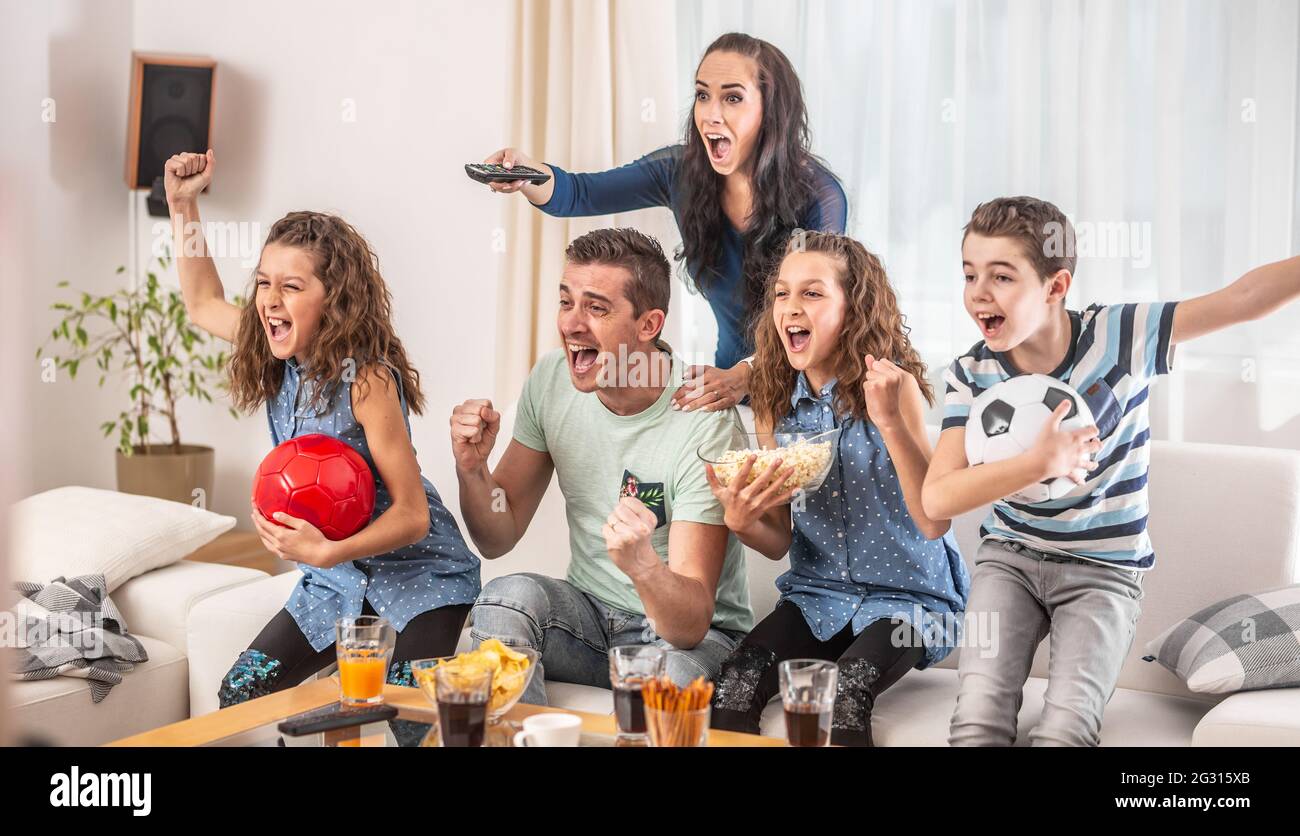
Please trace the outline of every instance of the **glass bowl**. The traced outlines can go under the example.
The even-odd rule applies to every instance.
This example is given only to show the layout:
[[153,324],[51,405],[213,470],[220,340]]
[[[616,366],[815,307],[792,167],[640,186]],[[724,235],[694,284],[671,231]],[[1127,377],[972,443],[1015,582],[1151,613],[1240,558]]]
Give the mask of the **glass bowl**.
[[[541,655],[536,649],[524,647],[512,647],[509,649],[527,656],[529,663],[523,670],[501,677],[499,673],[494,674],[492,693],[488,706],[488,723],[496,723],[516,704],[530,683],[537,668]],[[411,662],[412,673],[417,685],[435,708],[437,707],[436,692],[432,671],[439,663],[454,660],[456,655],[415,660]]]
[[782,468],[793,466],[797,469],[786,484],[792,488],[797,486],[807,493],[815,492],[823,484],[836,458],[840,428],[823,432],[777,432],[772,434],[775,440],[775,447],[764,444],[756,433],[743,433],[733,441],[720,444],[707,442],[699,447],[697,454],[702,461],[712,466],[721,484],[728,487],[742,468],[749,454],[757,456],[748,481],[753,482],[777,457],[782,459]]

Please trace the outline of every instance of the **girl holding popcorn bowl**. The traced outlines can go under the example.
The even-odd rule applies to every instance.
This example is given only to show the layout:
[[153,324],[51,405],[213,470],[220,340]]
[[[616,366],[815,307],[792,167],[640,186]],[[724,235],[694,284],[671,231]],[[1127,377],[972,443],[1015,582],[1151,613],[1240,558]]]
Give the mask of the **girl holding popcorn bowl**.
[[790,569],[777,579],[780,602],[723,663],[713,699],[713,727],[757,734],[763,709],[778,690],[778,664],[791,659],[821,659],[839,664],[831,724],[831,743],[872,746],[871,715],[876,697],[910,670],[938,663],[955,646],[970,583],[947,520],[929,519],[921,506],[921,489],[931,453],[923,415],[933,396],[922,361],[909,341],[892,287],[880,262],[855,239],[828,233],[798,233],[791,240],[769,282],[756,329],[751,398],[758,438],[765,450],[734,451],[705,461],[710,485],[725,510],[725,522],[744,544],[775,561],[790,556]]

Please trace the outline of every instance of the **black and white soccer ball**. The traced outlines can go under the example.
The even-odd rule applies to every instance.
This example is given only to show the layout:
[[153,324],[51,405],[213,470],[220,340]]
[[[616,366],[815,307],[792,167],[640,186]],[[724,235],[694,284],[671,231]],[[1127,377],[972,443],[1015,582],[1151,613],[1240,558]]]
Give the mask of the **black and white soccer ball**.
[[[1063,430],[1080,429],[1094,424],[1094,418],[1086,402],[1072,387],[1053,377],[1042,374],[1028,374],[1014,377],[994,385],[974,400],[966,423],[965,446],[968,464],[975,465],[1006,460],[1031,449],[1051,415],[1063,400],[1071,400],[1072,406],[1060,425]],[[1005,498],[1025,504],[1035,504],[1064,497],[1074,489],[1084,489],[1066,476],[1042,481]]]

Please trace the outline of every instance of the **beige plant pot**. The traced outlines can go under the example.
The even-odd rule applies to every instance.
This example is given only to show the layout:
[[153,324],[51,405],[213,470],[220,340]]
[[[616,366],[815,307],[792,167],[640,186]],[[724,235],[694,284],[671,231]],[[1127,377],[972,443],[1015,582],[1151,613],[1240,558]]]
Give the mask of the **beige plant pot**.
[[116,453],[116,475],[118,491],[149,496],[195,505],[206,509],[210,507],[214,481],[214,451],[211,447],[196,445],[180,445],[180,452],[173,452],[172,446],[165,445],[152,445],[151,452],[145,453],[143,447],[135,446],[133,456],[125,456],[119,449]]

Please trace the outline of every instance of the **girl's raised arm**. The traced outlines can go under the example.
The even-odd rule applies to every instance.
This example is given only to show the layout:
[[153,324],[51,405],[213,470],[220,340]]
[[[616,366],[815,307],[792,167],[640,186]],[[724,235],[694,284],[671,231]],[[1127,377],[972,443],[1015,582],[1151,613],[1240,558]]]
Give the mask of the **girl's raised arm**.
[[165,164],[165,188],[173,229],[174,250],[182,293],[190,320],[208,333],[233,343],[237,332],[240,315],[239,308],[226,300],[222,284],[207,246],[200,222],[197,202],[199,193],[211,182],[214,165],[213,151],[209,149],[206,154],[184,153],[172,156]]

